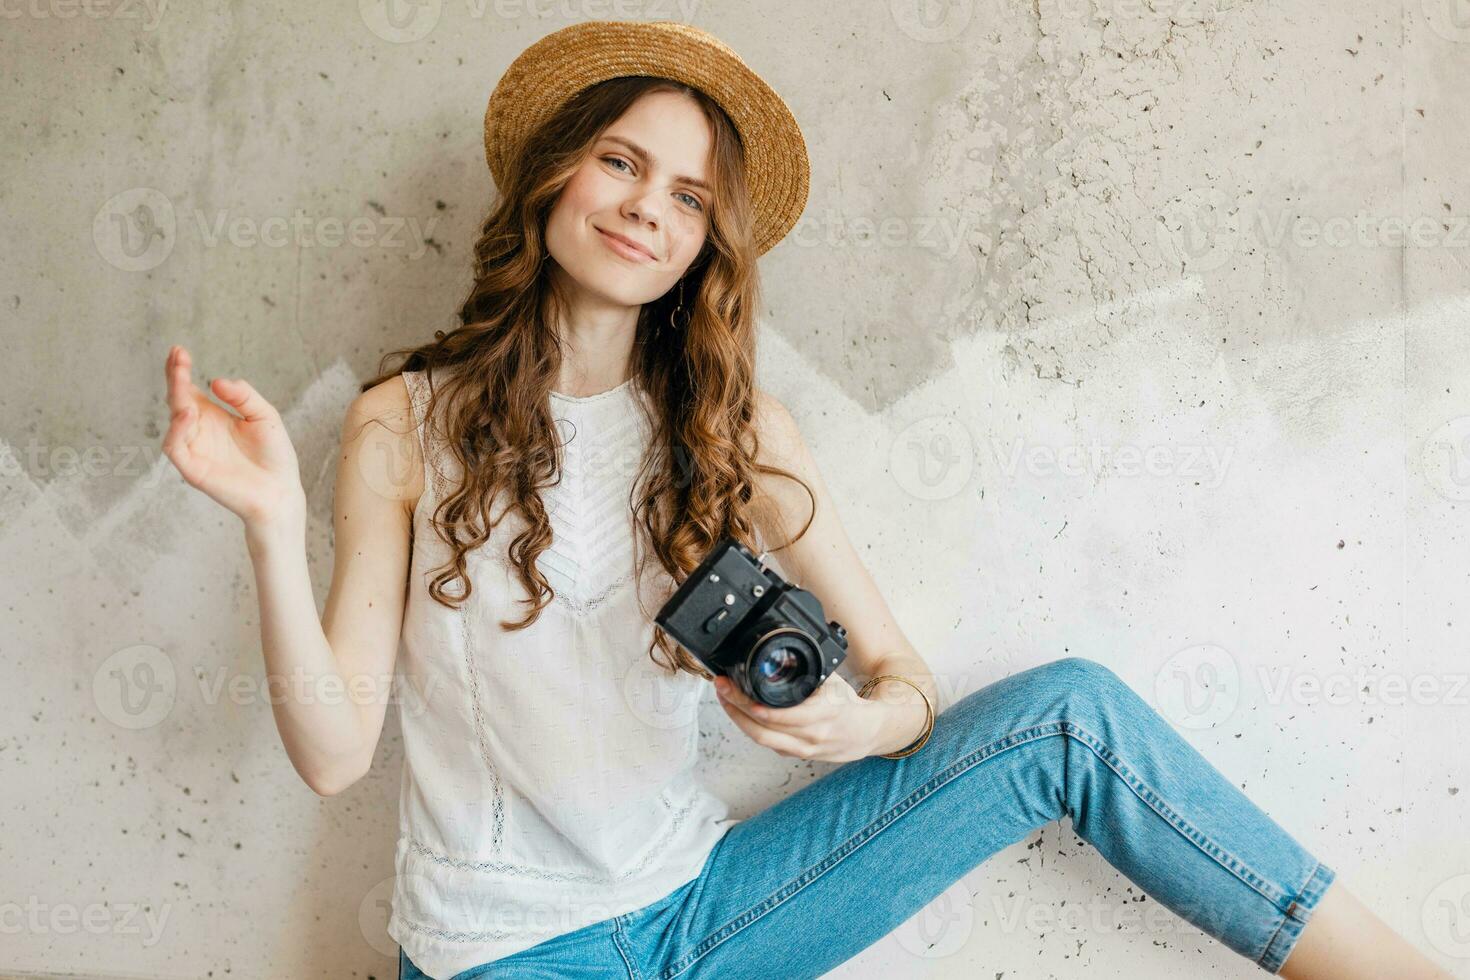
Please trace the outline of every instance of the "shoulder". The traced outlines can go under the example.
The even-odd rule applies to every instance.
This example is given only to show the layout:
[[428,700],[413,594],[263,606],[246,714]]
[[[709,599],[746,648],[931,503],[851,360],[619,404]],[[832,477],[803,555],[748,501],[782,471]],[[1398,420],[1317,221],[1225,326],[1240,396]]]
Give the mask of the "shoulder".
[[360,437],[360,430],[370,423],[379,423],[381,427],[387,427],[400,437],[413,441],[413,423],[415,416],[407,379],[400,373],[381,382],[359,393],[352,401],[348,407],[344,421],[344,441],[347,436]]
[[411,413],[412,408],[407,376],[401,372],[358,394],[352,404],[352,409],[365,417],[380,417],[402,413]]
[[341,433],[343,458],[355,462],[358,471],[372,487],[389,489],[388,495],[402,502],[410,514],[423,490],[422,457],[416,430],[416,418],[406,378],[401,372],[361,392],[348,405]]
[[790,465],[798,463],[805,452],[805,447],[797,421],[788,408],[776,396],[758,387],[755,398],[756,408],[753,422],[760,445],[761,456],[773,458],[780,465]]

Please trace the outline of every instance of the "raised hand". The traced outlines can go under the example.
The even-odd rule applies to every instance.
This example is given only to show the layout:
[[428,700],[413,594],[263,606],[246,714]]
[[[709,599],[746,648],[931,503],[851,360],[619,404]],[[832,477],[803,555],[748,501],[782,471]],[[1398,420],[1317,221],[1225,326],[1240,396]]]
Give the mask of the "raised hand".
[[241,414],[234,414],[214,403],[190,378],[191,357],[185,348],[176,344],[170,349],[165,368],[171,421],[161,448],[189,485],[199,489],[241,518],[248,528],[269,526],[280,520],[299,516],[305,508],[296,453],[278,411],[243,379],[215,378],[210,384],[211,392]]

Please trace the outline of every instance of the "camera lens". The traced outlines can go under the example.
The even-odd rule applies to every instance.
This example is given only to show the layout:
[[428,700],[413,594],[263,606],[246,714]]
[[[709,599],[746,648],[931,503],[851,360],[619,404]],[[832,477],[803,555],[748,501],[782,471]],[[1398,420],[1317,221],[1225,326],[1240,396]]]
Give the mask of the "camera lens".
[[747,675],[752,697],[771,706],[789,706],[801,702],[816,688],[820,674],[819,652],[809,636],[794,629],[778,629],[768,634],[757,643],[750,656]]
[[788,681],[801,667],[801,659],[789,646],[779,645],[767,650],[765,655],[758,661],[756,668],[762,683],[772,683]]

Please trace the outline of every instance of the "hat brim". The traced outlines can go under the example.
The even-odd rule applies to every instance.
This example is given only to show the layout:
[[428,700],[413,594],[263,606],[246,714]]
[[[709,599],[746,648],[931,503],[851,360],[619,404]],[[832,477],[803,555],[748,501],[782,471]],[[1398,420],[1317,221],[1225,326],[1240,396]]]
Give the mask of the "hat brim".
[[809,191],[809,163],[804,137],[789,107],[735,52],[707,32],[676,22],[587,21],[555,31],[528,46],[505,71],[488,100],[484,123],[486,158],[494,181],[502,187],[524,139],[569,98],[591,85],[615,77],[633,75],[670,77],[699,89],[716,101],[731,118],[743,141],[753,214],[753,236],[757,255],[764,254],[788,233],[804,209]]

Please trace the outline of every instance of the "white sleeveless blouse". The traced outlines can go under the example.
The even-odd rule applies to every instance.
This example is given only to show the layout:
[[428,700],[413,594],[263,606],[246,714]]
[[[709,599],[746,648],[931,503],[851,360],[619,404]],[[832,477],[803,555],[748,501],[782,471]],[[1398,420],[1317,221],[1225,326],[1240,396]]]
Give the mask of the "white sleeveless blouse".
[[676,584],[651,557],[641,590],[646,614],[639,609],[630,494],[650,432],[634,378],[609,391],[581,398],[552,393],[550,404],[564,448],[560,483],[542,492],[554,539],[537,564],[557,595],[531,627],[503,632],[497,622],[520,620],[528,607],[516,601],[527,596],[508,561],[507,546],[526,521],[508,512],[483,546],[465,555],[474,594],[455,611],[428,595],[430,575],[449,557],[449,549],[428,523],[437,502],[457,485],[459,468],[425,417],[430,392],[424,372],[404,372],[424,453],[426,486],[414,512],[411,572],[395,683],[405,753],[389,934],[429,977],[445,978],[595,922],[641,908],[695,878],[718,839],[735,823],[726,804],[697,781],[698,703],[708,682],[683,671],[671,677],[648,656],[653,616]]

